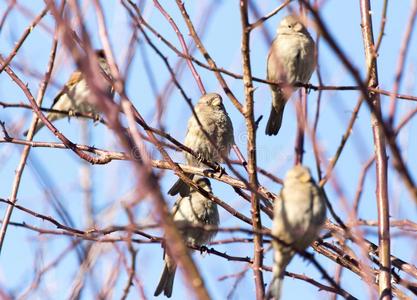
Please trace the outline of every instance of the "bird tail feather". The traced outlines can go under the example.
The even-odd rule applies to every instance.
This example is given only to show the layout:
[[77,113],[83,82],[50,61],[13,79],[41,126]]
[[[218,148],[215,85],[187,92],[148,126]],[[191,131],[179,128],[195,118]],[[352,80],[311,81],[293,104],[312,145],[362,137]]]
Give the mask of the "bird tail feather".
[[167,263],[165,263],[163,271],[161,275],[160,280],[154,294],[155,297],[159,295],[163,292],[166,297],[170,298],[172,294],[173,285],[175,276],[176,268],[177,267],[171,268],[170,269]]
[[279,90],[273,90],[272,93],[272,106],[271,111],[265,131],[266,134],[271,136],[272,135],[277,135],[281,127],[284,110],[287,99],[287,98],[281,89],[277,89]]
[[[181,197],[183,197],[188,196],[190,192],[190,188],[189,187],[185,182],[180,179],[178,179],[170,189],[168,192],[169,195],[174,196],[179,193]],[[192,180],[193,179],[193,175],[192,174],[188,174],[190,175],[186,175]]]
[[272,107],[265,131],[265,134],[270,136],[273,135],[277,135],[281,127],[283,114],[284,110],[284,105],[281,106],[278,111],[273,107]]
[[279,300],[281,296],[282,280],[283,279],[279,276],[274,276],[274,277],[271,282],[268,290],[265,297],[266,300],[272,299]]
[[[59,114],[55,113],[48,113],[47,116],[46,116],[49,121],[52,122],[57,120],[63,118],[64,115]],[[46,125],[39,119],[38,118],[37,124],[34,130],[33,136],[41,129]],[[28,133],[28,130],[27,130],[23,133],[25,137]]]

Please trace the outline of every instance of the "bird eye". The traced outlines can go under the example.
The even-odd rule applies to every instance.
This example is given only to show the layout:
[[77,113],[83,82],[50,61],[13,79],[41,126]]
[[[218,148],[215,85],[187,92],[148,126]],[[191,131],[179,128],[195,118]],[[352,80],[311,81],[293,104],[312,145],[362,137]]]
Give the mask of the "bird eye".
[[292,25],[288,25],[288,28],[292,28]]

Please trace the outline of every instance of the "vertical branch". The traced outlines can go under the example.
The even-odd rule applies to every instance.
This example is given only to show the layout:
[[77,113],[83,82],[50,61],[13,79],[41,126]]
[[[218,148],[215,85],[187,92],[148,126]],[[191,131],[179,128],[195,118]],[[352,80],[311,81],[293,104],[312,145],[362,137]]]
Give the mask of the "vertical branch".
[[[322,95],[322,91],[319,90],[318,92],[316,104],[317,105],[313,123],[312,140],[314,146],[316,144],[317,140],[317,134],[318,124],[320,116],[321,103]],[[316,72],[318,80],[320,86],[324,85],[323,84],[319,59],[319,54],[321,37],[319,33],[317,34],[316,43],[316,53],[315,51],[317,65],[316,66]],[[320,160],[319,155],[317,152],[317,147],[313,146],[313,150],[315,158],[317,174],[319,181],[322,179],[322,175],[321,164]]]
[[[82,159],[80,170],[80,185],[84,194],[84,201],[86,225],[91,229],[95,224],[95,218],[93,196],[94,194],[92,180],[93,177],[91,167],[89,163],[83,160]],[[81,143],[86,145],[90,145],[90,129],[87,120],[81,120]]]
[[303,88],[300,92],[300,100],[296,104],[297,126],[297,131],[295,143],[295,164],[302,164],[303,160],[304,148],[304,135],[306,127],[307,121],[307,97],[306,93]]
[[[240,0],[240,7],[242,30],[242,42],[241,47],[243,71],[243,78],[245,97],[245,109],[244,113],[248,135],[247,144],[248,169],[249,179],[249,183],[253,191],[251,193],[251,202],[252,224],[255,232],[260,232],[262,225],[260,213],[259,200],[255,192],[258,188],[256,153],[256,126],[254,118],[254,103],[253,94],[254,90],[252,80],[249,43],[250,41],[250,27],[248,17],[248,5],[247,0]],[[256,299],[260,300],[264,298],[264,283],[262,270],[263,262],[263,242],[261,234],[255,234],[254,239],[254,260],[253,267],[256,289]]]
[[[369,93],[369,97],[374,108],[371,114],[371,120],[374,139],[376,160],[376,175],[377,179],[376,194],[378,213],[378,224],[379,252],[381,268],[379,275],[379,289],[380,299],[391,299],[391,282],[390,243],[389,216],[389,206],[387,188],[387,159],[384,132],[383,134],[381,121],[376,118],[375,113],[381,115],[380,98],[379,94]],[[370,0],[360,0],[360,8],[362,24],[362,33],[367,66],[369,73],[369,78],[368,87],[377,87],[378,83],[377,62],[375,52],[371,14]]]

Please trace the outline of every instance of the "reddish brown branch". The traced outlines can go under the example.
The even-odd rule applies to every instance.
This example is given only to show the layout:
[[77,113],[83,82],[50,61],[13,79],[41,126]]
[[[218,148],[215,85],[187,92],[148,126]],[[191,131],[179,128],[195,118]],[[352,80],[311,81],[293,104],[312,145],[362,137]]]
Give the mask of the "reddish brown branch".
[[361,106],[363,102],[362,96],[358,101],[353,110],[351,118],[349,121],[348,126],[343,135],[340,143],[334,155],[330,160],[330,163],[328,164],[324,178],[320,181],[319,185],[324,186],[330,177],[333,170],[337,162],[340,157],[345,146],[352,132],[353,127],[358,115]]
[[48,11],[48,7],[45,7],[41,12],[32,22],[26,29],[20,39],[16,42],[15,46],[11,52],[10,53],[8,57],[1,61],[0,74],[1,74],[10,63],[16,55],[28,36],[38,24],[46,14]]
[[280,5],[276,8],[266,15],[258,19],[258,20],[251,24],[249,24],[248,30],[252,30],[260,26],[266,21],[277,14],[279,12],[289,4],[292,0],[286,0],[285,2]]
[[[254,101],[253,96],[254,90],[252,80],[252,76],[250,54],[250,35],[248,15],[248,5],[247,0],[240,0],[240,6],[242,37],[241,48],[243,72],[243,78],[245,97],[245,109],[244,113],[248,135],[247,140],[247,150],[248,164],[247,168],[249,176],[249,183],[255,192],[258,188],[256,150],[256,127],[254,117]],[[262,270],[263,264],[263,236],[257,233],[254,238],[254,257],[253,270],[255,279],[256,293],[256,299],[261,300],[264,298],[265,288]],[[251,193],[251,202],[252,224],[254,231],[256,231],[262,228],[262,224],[260,212],[259,199],[256,193]]]
[[385,33],[385,27],[387,19],[386,16],[387,16],[388,0],[384,0],[382,13],[381,18],[379,33],[377,40],[375,49],[375,53],[378,54],[382,41],[382,39]]
[[414,27],[415,22],[417,14],[417,3],[412,1],[412,7],[407,27],[406,28],[401,46],[399,53],[396,71],[395,72],[395,80],[393,88],[393,94],[390,98],[391,102],[389,112],[389,116],[388,123],[392,126],[394,122],[395,112],[396,114],[397,101],[395,101],[395,96],[399,90],[405,68],[405,63],[409,47],[410,47],[410,41]]
[[[177,55],[187,60],[190,60],[195,63],[199,66],[208,70],[216,72],[222,73],[236,79],[243,79],[243,75],[232,72],[223,68],[208,65],[200,61],[192,56],[188,56],[184,54],[179,50],[169,41],[163,36],[140,16],[139,11],[137,7],[133,2],[129,0],[125,0],[135,9],[137,14],[140,19],[140,23],[145,27],[162,42]],[[361,91],[365,88],[373,92],[389,96],[395,95],[394,96],[399,99],[414,101],[417,101],[417,96],[408,95],[400,94],[393,94],[392,92],[378,88],[362,86],[327,86],[322,84],[318,85],[299,83],[295,83],[294,86],[297,87],[304,87],[309,90],[320,91],[345,91],[354,90]],[[269,85],[278,86],[282,86],[286,84],[284,83],[275,82],[260,78],[252,76],[253,81]],[[224,92],[228,95],[228,90]]]
[[[189,53],[188,48],[185,41],[183,36],[175,22],[172,18],[160,4],[158,0],[153,0],[153,2],[155,6],[168,21],[172,27],[176,34],[183,50],[184,55],[188,57],[190,56]],[[196,70],[191,60],[187,60],[187,63],[190,69],[192,74],[195,79],[198,86],[200,90],[201,94],[206,94],[206,91],[202,82],[200,76]]]
[[227,83],[223,77],[217,69],[217,66],[214,60],[213,60],[204,46],[196,31],[192,22],[186,10],[183,2],[179,0],[176,0],[177,4],[186,23],[192,38],[196,44],[201,53],[208,63],[208,65],[213,71],[224,91],[228,96],[236,108],[243,114],[243,107],[241,103],[237,99],[229,87]]
[[[376,115],[381,116],[381,111],[380,98],[378,94],[369,94],[369,99],[373,107],[371,118],[375,149],[376,165],[376,196],[377,200],[379,228],[378,232],[380,261],[380,272],[378,277],[379,291],[379,299],[392,299],[391,274],[390,247],[389,205],[388,194],[388,177],[386,148],[382,122],[381,117],[377,118]],[[379,85],[378,81],[377,58],[374,54],[375,50],[373,35],[373,27],[371,15],[371,5],[369,0],[360,0],[360,6],[362,25],[362,31],[367,67],[369,71],[369,79],[368,86],[375,87]]]
[[295,159],[294,164],[302,164],[303,160],[304,152],[304,143],[305,131],[307,124],[307,97],[306,92],[300,91],[300,101],[297,101],[296,105],[297,125],[297,131],[295,141],[295,145],[294,149],[296,154],[294,155]]
[[[360,90],[372,114],[378,122],[383,136],[386,138],[392,154],[393,160],[393,165],[402,179],[409,192],[411,197],[416,204],[417,202],[417,188],[409,170],[402,157],[400,149],[397,144],[391,128],[383,121],[381,113],[375,108],[372,99],[374,98],[369,91],[368,87],[362,80],[358,69],[354,67],[345,54],[338,45],[333,37],[326,28],[320,15],[317,10],[318,9],[313,8],[309,2],[305,0],[299,0],[304,3],[305,7],[312,13],[318,29],[331,48],[352,76],[360,88]],[[372,87],[375,88],[374,84]]]
[[[144,160],[135,160],[131,162],[138,175],[138,189],[151,198],[154,205],[158,220],[161,224],[166,233],[167,239],[167,245],[171,254],[181,267],[189,285],[200,299],[210,299],[200,275],[185,246],[183,245],[181,237],[170,215],[156,176],[153,172],[151,167],[144,156]],[[131,125],[132,115],[136,118],[143,119],[137,110],[133,107],[124,90],[124,83],[118,73],[117,67],[112,69],[113,77],[118,80],[114,85],[115,90],[121,97],[121,108],[113,102],[101,92],[102,88],[100,79],[94,71],[95,66],[85,59],[77,61],[79,67],[86,75],[87,83],[92,91],[91,102],[104,112],[107,117],[109,125],[114,131],[124,148],[128,151],[132,151],[134,146],[141,150],[137,136],[136,128],[131,128],[133,135],[133,140],[128,137],[123,130],[118,118],[118,114],[120,110],[124,111]],[[64,42],[69,49],[76,51],[76,49],[71,34],[65,21],[53,10],[54,17],[61,26],[64,36]],[[181,173],[161,145],[152,132],[146,131],[147,135],[155,145],[165,159],[180,173]],[[179,174],[182,179],[195,187],[186,175]],[[76,5],[78,22],[82,23],[78,7]],[[49,5],[55,5],[50,0]],[[105,35],[103,38],[108,39]]]
[[[0,55],[0,61],[8,74],[14,80],[27,96],[33,106],[37,107],[42,104],[43,98],[50,79],[55,60],[55,56],[58,42],[55,35],[51,48],[50,57],[45,75],[38,92],[37,100],[36,102],[26,85],[18,78],[7,64],[9,63],[5,61]],[[26,165],[30,150],[30,146],[26,145],[22,153],[16,172],[13,183],[11,194],[9,198],[11,203],[7,207],[0,230],[0,254],[3,245],[8,225],[14,208],[13,204],[16,203],[22,175]],[[33,133],[36,125],[37,118],[34,114],[27,138],[28,141],[31,141],[33,137]],[[37,18],[38,22],[42,18],[40,14]],[[33,23],[34,27],[38,23]],[[33,28],[31,26],[30,32]]]

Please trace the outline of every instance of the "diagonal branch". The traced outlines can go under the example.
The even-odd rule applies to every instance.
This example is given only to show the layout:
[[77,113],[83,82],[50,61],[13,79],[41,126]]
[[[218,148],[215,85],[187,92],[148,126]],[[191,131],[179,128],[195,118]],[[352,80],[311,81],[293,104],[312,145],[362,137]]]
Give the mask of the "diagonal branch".
[[[42,103],[43,98],[50,79],[55,60],[55,56],[58,42],[56,36],[55,36],[52,44],[50,57],[45,75],[38,92],[37,100],[35,101],[27,88],[13,72],[7,64],[8,64],[0,55],[0,61],[3,65],[6,71],[15,82],[22,88],[25,93],[27,93],[33,105],[39,107]],[[20,161],[18,165],[13,183],[10,199],[11,204],[15,204],[17,200],[17,196],[21,180],[28,156],[31,148],[30,145],[26,145],[21,155]],[[0,230],[0,254],[3,245],[7,229],[13,211],[14,205],[9,204],[3,219]],[[27,138],[28,142],[32,140],[35,127],[36,126],[37,118],[36,114],[34,114]]]

